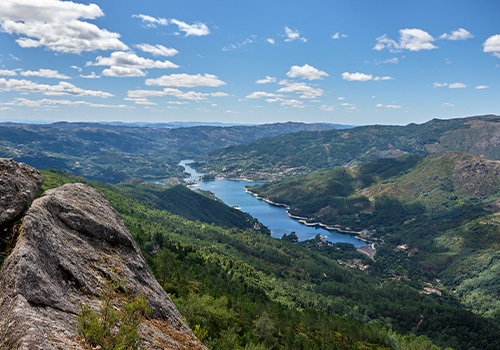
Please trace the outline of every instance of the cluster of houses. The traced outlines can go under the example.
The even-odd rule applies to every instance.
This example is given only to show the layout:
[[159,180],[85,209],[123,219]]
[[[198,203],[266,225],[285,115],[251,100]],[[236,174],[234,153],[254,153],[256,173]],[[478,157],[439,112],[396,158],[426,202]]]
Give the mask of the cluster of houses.
[[352,268],[356,268],[363,271],[367,270],[370,266],[371,265],[365,265],[358,259],[354,259],[352,263],[350,262],[345,262],[339,259],[337,259],[337,262],[341,265],[343,265]]
[[[436,294],[440,296],[442,295],[442,292],[439,290],[435,288],[434,288],[432,284],[428,282],[423,283],[428,286],[423,288],[425,289],[419,292],[422,294],[428,294],[426,295],[432,294]],[[440,282],[441,281],[436,279],[436,281]]]

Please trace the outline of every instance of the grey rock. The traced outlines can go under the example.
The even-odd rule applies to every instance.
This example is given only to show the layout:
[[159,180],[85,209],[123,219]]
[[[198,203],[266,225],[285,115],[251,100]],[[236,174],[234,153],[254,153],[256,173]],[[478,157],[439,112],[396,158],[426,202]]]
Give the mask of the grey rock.
[[140,334],[147,349],[206,349],[192,333],[173,303],[149,271],[147,265],[130,233],[125,226],[122,219],[100,192],[83,184],[68,184],[47,192],[34,202],[24,217],[23,228],[15,248],[2,267],[0,274],[0,349],[84,349],[77,337],[76,317],[82,303],[98,308],[100,302],[97,297],[102,293],[105,280],[111,278],[119,278],[126,281],[121,288],[134,295],[145,294],[152,311],[151,316],[141,323]]
[[35,169],[25,164],[16,162],[10,159],[0,158],[0,227],[6,225],[20,216],[28,207],[35,198],[36,193],[43,183],[43,179],[40,173]]

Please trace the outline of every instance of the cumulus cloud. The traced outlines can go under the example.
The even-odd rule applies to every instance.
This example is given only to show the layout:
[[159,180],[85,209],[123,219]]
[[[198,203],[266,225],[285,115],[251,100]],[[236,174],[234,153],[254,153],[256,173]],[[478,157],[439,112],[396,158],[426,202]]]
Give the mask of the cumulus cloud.
[[480,86],[476,86],[475,89],[488,89],[489,87],[490,86],[482,85],[478,85]]
[[178,89],[170,88],[166,88],[162,90],[132,90],[128,91],[127,96],[130,98],[135,98],[158,97],[167,96],[167,95],[176,97],[180,99],[192,100],[196,101],[201,100],[206,100],[210,94],[206,93],[202,93],[193,91],[184,92]]
[[435,87],[433,88],[443,87],[448,86],[448,83],[442,83],[434,82],[433,86]]
[[384,60],[382,63],[387,64],[397,64],[399,61],[398,57],[394,57],[394,58]]
[[457,40],[464,40],[475,37],[472,34],[466,30],[462,28],[457,29],[459,30],[454,31],[449,34],[445,33],[440,36],[440,39],[444,39],[456,41]]
[[113,95],[109,93],[101,91],[87,90],[79,88],[72,84],[67,82],[60,82],[56,85],[40,84],[27,80],[11,79],[7,80],[4,78],[0,78],[0,91],[14,91],[36,93],[42,93],[46,95],[65,95],[80,96],[99,97],[103,98],[112,97]]
[[204,23],[199,22],[193,23],[195,24],[190,25],[186,23],[175,19],[170,19],[170,23],[177,25],[179,28],[179,30],[185,32],[185,36],[204,36],[210,34],[210,30],[209,29]]
[[280,85],[285,85],[285,87],[279,89],[277,92],[294,93],[301,94],[300,98],[313,99],[323,95],[324,91],[319,88],[315,88],[305,83],[292,83],[285,80],[280,82]]
[[148,27],[153,28],[159,25],[165,26],[169,24],[168,20],[164,18],[157,18],[147,15],[141,14],[137,14],[139,15],[132,15],[132,18],[140,18],[144,24],[145,23],[146,23]]
[[145,98],[124,98],[124,100],[129,101],[131,101],[138,105],[157,105],[157,103],[152,102]]
[[255,82],[258,84],[262,84],[273,83],[277,81],[278,80],[274,77],[266,76],[266,78],[264,79],[260,79]]
[[69,76],[62,74],[55,70],[47,69],[41,69],[37,71],[32,71],[30,70],[19,73],[23,76],[33,76],[45,78],[66,79],[72,79]]
[[29,107],[34,108],[39,108],[55,106],[61,105],[70,106],[85,106],[94,107],[117,108],[132,108],[125,105],[119,105],[97,104],[85,101],[78,101],[62,100],[48,99],[32,100],[24,98],[16,98],[10,102],[4,103],[4,105],[17,106]]
[[394,80],[394,78],[389,76],[381,76],[383,77],[378,76],[372,77],[374,76],[370,74],[366,74],[358,72],[354,73],[345,72],[341,74],[341,75],[344,80],[351,81],[367,81],[371,80],[375,81],[379,81]]
[[94,72],[90,73],[92,74],[86,75],[80,75],[81,78],[92,79],[96,79],[101,77]]
[[0,69],[0,76],[16,76],[17,74],[18,73],[14,70],[4,70]]
[[453,107],[456,105],[451,103],[446,102],[441,104],[443,105],[441,106],[446,107]]
[[312,66],[305,64],[305,65],[301,67],[296,65],[292,66],[290,71],[286,74],[287,76],[292,78],[299,77],[304,79],[313,80],[321,79],[325,76],[329,76],[326,72],[318,70]]
[[500,58],[500,34],[496,35],[494,35],[488,38],[483,44],[483,51],[486,52],[491,52],[496,56]]
[[276,44],[275,43],[275,39],[271,38],[267,38],[269,39],[266,39],[266,42],[272,45]]
[[452,89],[461,88],[465,88],[468,86],[462,83],[452,83],[451,85],[450,83],[448,87]]
[[168,48],[164,46],[157,44],[153,46],[154,45],[146,44],[142,44],[136,45],[136,47],[145,52],[153,54],[155,56],[173,56],[179,53],[177,50],[173,48]]
[[337,32],[331,36],[332,39],[336,39],[345,38],[348,36],[346,34],[342,34],[338,32]]
[[229,94],[222,92],[217,92],[209,94],[213,97],[225,97],[229,96]]
[[373,79],[373,76],[370,74],[366,74],[358,72],[354,73],[345,72],[341,75],[343,79],[349,81],[368,81]]
[[147,74],[140,69],[132,67],[114,66],[109,67],[111,68],[105,69],[104,69],[102,73],[104,76],[111,77],[141,77],[146,75]]
[[166,69],[169,68],[178,68],[179,66],[167,60],[165,61],[161,61],[143,58],[138,56],[132,52],[117,51],[112,53],[110,57],[97,56],[95,63],[89,62],[88,61],[87,66],[112,66],[133,67],[137,69],[158,68]]
[[327,105],[323,105],[318,108],[320,109],[328,112],[332,112],[334,111],[334,107],[332,106]]
[[106,30],[80,19],[95,19],[105,15],[97,4],[84,5],[70,1],[48,0],[41,1],[21,0],[1,0],[0,5],[0,25],[3,31],[9,34],[16,34],[20,36],[16,41],[22,48],[45,47],[53,51],[78,54],[84,51],[103,50],[124,50],[129,48],[119,40],[120,35]]
[[208,74],[200,75],[202,74],[192,75],[183,73],[181,74],[177,74],[165,75],[161,77],[154,79],[146,79],[146,85],[155,86],[163,86],[186,87],[194,87],[203,86],[216,87],[227,84],[214,75]]
[[297,40],[304,42],[307,42],[307,39],[300,36],[300,32],[297,30],[295,31],[286,26],[285,29],[285,33],[286,37],[285,41],[288,42],[294,41]]
[[404,49],[415,51],[436,49],[437,47],[431,43],[436,40],[428,33],[420,29],[412,28],[414,29],[410,29],[400,29],[400,38],[399,42],[389,38],[385,34],[377,38],[377,44],[372,48],[375,50],[380,51],[384,49],[388,49],[392,52],[398,52]]
[[255,92],[253,92],[245,97],[245,98],[252,99],[260,98],[279,97],[285,97],[284,95],[280,94],[271,93],[259,91]]

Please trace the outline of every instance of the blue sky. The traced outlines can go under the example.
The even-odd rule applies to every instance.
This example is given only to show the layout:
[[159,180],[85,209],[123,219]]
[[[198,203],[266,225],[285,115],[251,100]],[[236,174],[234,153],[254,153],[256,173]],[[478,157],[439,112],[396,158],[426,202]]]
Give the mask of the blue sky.
[[104,0],[99,2],[44,0],[1,0],[0,5],[0,120],[135,121],[214,121],[234,123],[261,123],[294,121],[354,124],[401,124],[424,122],[433,118],[449,118],[485,114],[500,114],[500,1],[464,1],[349,0],[343,1],[156,1]]

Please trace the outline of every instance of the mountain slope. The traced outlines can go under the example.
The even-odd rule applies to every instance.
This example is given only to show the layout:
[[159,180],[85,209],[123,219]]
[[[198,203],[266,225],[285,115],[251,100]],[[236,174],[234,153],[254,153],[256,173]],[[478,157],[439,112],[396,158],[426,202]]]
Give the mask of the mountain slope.
[[288,123],[281,123],[251,126],[218,127],[214,126],[202,126],[186,128],[164,129],[132,127],[86,123],[72,123],[61,122],[50,124],[37,125],[5,123],[0,124],[0,157],[9,157],[40,169],[55,167],[88,177],[110,182],[119,182],[131,177],[149,178],[182,177],[182,171],[177,165],[181,159],[192,158],[219,148],[253,141],[260,138],[307,130],[330,130],[330,126],[320,124]]
[[[500,208],[500,161],[493,161],[463,153],[453,152],[423,157],[407,156],[397,159],[378,160],[352,169],[341,168],[329,171],[252,187],[251,191],[270,200],[288,205],[291,214],[304,217],[306,221],[345,226],[357,230],[368,229],[372,240],[385,243],[378,246],[376,258],[384,272],[400,275],[409,274],[411,278],[440,279],[445,286],[459,295],[463,303],[476,312],[496,318],[500,317],[500,281],[497,273],[500,268],[500,221],[498,215]],[[385,169],[391,169],[393,173],[387,173]]]
[[500,159],[500,118],[495,116],[479,116],[477,117],[443,120],[435,119],[423,124],[410,124],[406,126],[383,126],[377,125],[360,127],[344,130],[331,130],[316,132],[304,132],[258,140],[252,143],[225,148],[208,154],[203,160],[204,166],[201,171],[224,177],[242,177],[260,180],[271,180],[291,176],[304,175],[312,172],[331,169],[340,166],[350,166],[377,159],[412,154],[421,155],[454,151],[459,151],[493,159]]

